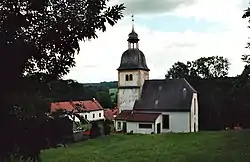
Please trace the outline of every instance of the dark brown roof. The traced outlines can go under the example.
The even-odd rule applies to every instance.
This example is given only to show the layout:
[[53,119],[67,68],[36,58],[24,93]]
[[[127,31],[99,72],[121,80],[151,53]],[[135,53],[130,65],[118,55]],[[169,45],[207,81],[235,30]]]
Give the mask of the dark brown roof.
[[143,86],[141,98],[140,100],[135,102],[134,109],[134,110],[159,111],[190,111],[192,101],[193,93],[197,91],[184,79],[171,79],[165,80],[146,80]]
[[120,111],[122,112],[118,114],[115,118],[115,120],[126,120],[128,116],[132,113],[132,110],[122,110],[124,111]]
[[[150,70],[147,66],[146,59],[144,53],[136,47],[132,47],[128,49],[122,54],[120,65],[118,69],[117,69],[118,71],[127,70],[141,70],[150,71]],[[132,28],[132,32],[129,35],[128,42],[131,43],[138,43],[139,39],[138,38],[138,34]]]
[[150,71],[148,67],[147,66],[146,60],[145,56],[142,51],[136,48],[130,48],[132,49],[127,49],[122,55],[120,65],[118,69],[117,69],[118,71],[127,70],[141,70]]
[[161,113],[144,113],[138,112],[134,112],[130,115],[129,115],[127,119],[126,120],[126,121],[133,122],[153,122],[157,119],[160,114]]

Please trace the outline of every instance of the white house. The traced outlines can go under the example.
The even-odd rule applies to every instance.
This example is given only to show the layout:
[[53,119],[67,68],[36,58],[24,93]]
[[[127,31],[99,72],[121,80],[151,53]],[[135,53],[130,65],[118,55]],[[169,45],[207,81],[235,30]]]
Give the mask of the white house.
[[118,69],[118,94],[117,105],[119,112],[115,119],[115,127],[117,131],[125,130],[125,132],[146,133],[144,134],[153,133],[178,132],[194,132],[198,131],[198,102],[196,90],[188,83],[186,79],[175,79],[149,80],[149,68],[147,67],[145,55],[143,53],[139,48],[139,43],[138,35],[132,27],[132,31],[129,35],[128,42],[128,48],[122,55],[120,65]]
[[98,101],[93,98],[92,100],[80,101],[75,101],[59,102],[51,103],[51,111],[55,111],[58,109],[64,109],[70,111],[77,111],[76,108],[77,107],[83,112],[79,112],[79,115],[83,116],[84,118],[90,122],[95,121],[104,120],[104,110],[102,106],[100,105]]

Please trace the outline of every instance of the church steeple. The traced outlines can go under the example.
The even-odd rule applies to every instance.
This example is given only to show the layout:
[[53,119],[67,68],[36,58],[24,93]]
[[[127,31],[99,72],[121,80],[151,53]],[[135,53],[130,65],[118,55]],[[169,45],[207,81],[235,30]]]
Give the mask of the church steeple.
[[143,53],[139,48],[138,41],[139,43],[138,34],[135,32],[134,27],[134,15],[132,15],[132,31],[129,33],[127,41],[128,41],[128,48],[122,55],[120,65],[118,69],[116,70],[120,71],[137,70],[150,71],[148,67],[147,67],[145,55]]
[[139,48],[139,46],[138,41],[139,43],[138,34],[135,32],[134,27],[134,15],[132,14],[131,18],[132,16],[132,29],[131,33],[129,33],[128,37],[129,37],[127,41],[128,41],[128,47],[129,49],[134,48]]

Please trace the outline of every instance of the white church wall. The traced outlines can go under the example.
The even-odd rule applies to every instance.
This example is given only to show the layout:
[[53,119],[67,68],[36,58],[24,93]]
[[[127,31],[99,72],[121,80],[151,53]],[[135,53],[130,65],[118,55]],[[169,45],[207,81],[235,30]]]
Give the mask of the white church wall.
[[129,89],[125,88],[127,89],[119,89],[118,92],[118,105],[119,103],[118,107],[120,111],[125,110],[132,110],[135,102],[139,97],[139,93],[140,89],[139,88]]
[[[189,121],[189,114],[191,113],[187,112],[171,112],[167,113],[169,114],[169,127],[171,128],[167,129],[163,129],[162,132],[190,132]],[[164,116],[164,113],[163,114]]]
[[191,107],[191,113],[190,117],[191,123],[190,121],[191,125],[191,132],[197,132],[199,128],[198,127],[198,118],[199,120],[198,111],[198,100],[197,93],[193,93],[193,97]]

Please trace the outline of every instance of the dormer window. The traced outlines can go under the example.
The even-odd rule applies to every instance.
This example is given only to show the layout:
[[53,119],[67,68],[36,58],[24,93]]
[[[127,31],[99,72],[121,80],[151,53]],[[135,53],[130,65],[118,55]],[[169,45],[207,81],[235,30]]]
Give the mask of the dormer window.
[[160,91],[162,90],[162,86],[160,85],[158,88],[159,92]]
[[125,79],[127,81],[132,81],[133,79],[133,75],[131,74],[126,74]]
[[187,93],[187,89],[185,88],[183,88],[183,97],[185,100]]

